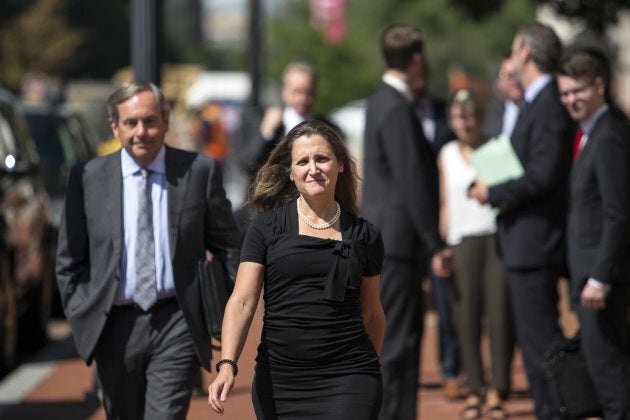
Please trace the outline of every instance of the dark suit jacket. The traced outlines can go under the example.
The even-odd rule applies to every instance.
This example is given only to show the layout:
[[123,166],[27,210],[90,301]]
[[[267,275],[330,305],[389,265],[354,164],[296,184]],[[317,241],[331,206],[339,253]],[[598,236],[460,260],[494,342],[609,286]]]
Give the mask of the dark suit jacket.
[[566,111],[559,101],[557,84],[552,80],[520,114],[511,138],[511,142],[517,155],[525,170],[525,174],[519,178],[491,187],[487,196],[491,205],[500,209],[500,213],[497,219],[499,243],[499,250],[506,268],[517,269],[527,269],[547,267],[564,267],[565,222],[567,205],[567,188],[572,146],[571,130],[572,124]]
[[432,106],[434,115],[435,131],[434,141],[430,143],[437,159],[437,157],[441,148],[447,143],[456,137],[450,127],[449,122],[446,102],[444,100],[430,96],[431,106]]
[[425,253],[432,254],[443,246],[438,230],[439,200],[437,167],[431,147],[422,133],[418,119],[413,108],[400,93],[386,83],[382,83],[369,99],[367,106],[364,151],[364,171],[362,215],[380,229],[384,242],[386,255],[398,258],[417,258]]
[[[240,166],[248,175],[252,182],[258,170],[264,163],[271,152],[275,147],[284,137],[286,129],[284,123],[279,124],[270,139],[265,139],[260,132],[259,128],[264,114],[260,109],[250,109],[243,115],[243,119],[238,136],[240,139],[240,148],[237,158]],[[325,122],[335,129],[343,139],[343,133],[339,127],[324,117],[317,114],[314,118]]]
[[[119,151],[73,167],[69,177],[65,206],[59,233],[57,265],[57,278],[65,314],[71,326],[78,353],[87,363],[91,363],[94,351],[111,309],[121,274],[121,261],[124,243],[123,226],[121,156]],[[211,358],[210,337],[205,327],[196,271],[198,262],[205,258],[206,249],[225,261],[231,276],[235,275],[239,257],[240,235],[232,216],[230,203],[226,198],[221,174],[214,160],[196,153],[166,147],[165,163],[168,196],[170,249],[177,299],[184,313],[201,365],[208,369]]]
[[569,224],[568,235],[569,265],[574,296],[578,296],[589,276],[613,286],[620,281],[630,282],[630,128],[627,121],[622,120],[608,110],[596,123],[589,135],[587,142],[574,164],[571,175]]

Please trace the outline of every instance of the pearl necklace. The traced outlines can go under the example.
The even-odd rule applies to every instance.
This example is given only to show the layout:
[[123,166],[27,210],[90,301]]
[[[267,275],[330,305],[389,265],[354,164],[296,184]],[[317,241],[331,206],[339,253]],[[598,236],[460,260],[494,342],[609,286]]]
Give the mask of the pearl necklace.
[[300,207],[300,197],[296,204],[298,214],[304,223],[308,226],[314,229],[321,230],[327,229],[336,223],[340,216],[341,211],[339,203],[335,201],[336,207],[336,211],[332,218],[327,222],[319,224],[316,224],[309,220],[307,216],[303,213]]

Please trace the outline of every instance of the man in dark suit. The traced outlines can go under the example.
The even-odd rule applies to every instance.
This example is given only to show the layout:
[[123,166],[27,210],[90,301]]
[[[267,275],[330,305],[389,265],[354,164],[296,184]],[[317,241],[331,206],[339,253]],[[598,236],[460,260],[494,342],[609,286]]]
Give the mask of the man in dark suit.
[[283,104],[280,108],[276,106],[267,108],[261,117],[248,118],[244,125],[242,135],[248,137],[243,139],[244,145],[239,155],[239,162],[252,178],[275,146],[293,127],[305,120],[314,118],[323,120],[339,131],[339,129],[324,118],[314,113],[314,105],[316,100],[318,76],[315,68],[307,62],[290,62],[284,70],[282,82],[281,97]]
[[408,25],[393,25],[385,30],[381,37],[381,46],[387,67],[381,85],[369,98],[367,106],[364,151],[364,174],[362,212],[365,218],[375,224],[381,231],[385,247],[385,256],[381,280],[381,297],[387,320],[381,358],[384,387],[384,396],[380,419],[415,419],[421,336],[423,331],[423,309],[421,283],[426,274],[428,256],[434,255],[436,274],[448,275],[447,265],[449,255],[438,232],[438,183],[436,162],[430,146],[421,131],[417,116],[414,111],[412,87],[423,71],[423,54],[424,36],[420,30]]
[[[449,296],[449,279],[437,276],[431,269],[428,274],[431,287],[431,298],[429,299],[438,315],[438,329],[439,333],[438,350],[441,371],[443,379],[442,388],[444,396],[449,399],[462,398],[466,393],[458,378],[460,373],[460,365],[459,342],[456,334]],[[423,69],[421,77],[416,80],[413,88],[415,109],[425,138],[429,143],[436,159],[442,146],[456,137],[449,126],[445,101],[432,95],[428,91],[428,86],[430,75],[428,61],[423,59]]]
[[509,55],[501,58],[496,80],[494,84],[493,96],[489,103],[483,128],[483,133],[490,137],[496,137],[502,134],[510,138],[518,117],[520,110],[523,105],[523,89],[516,77]]
[[447,113],[447,104],[443,99],[436,97],[430,94],[429,89],[430,67],[426,59],[423,59],[423,68],[420,76],[414,83],[412,87],[416,112],[420,121],[422,132],[434,151],[436,158],[442,146],[455,138],[455,136],[449,125]]
[[576,137],[575,157],[570,180],[570,203],[568,225],[568,251],[572,299],[581,327],[581,339],[584,356],[606,419],[630,419],[630,349],[629,344],[630,274],[630,127],[627,118],[607,102],[610,79],[610,68],[606,56],[597,50],[579,49],[568,55],[562,61],[557,75],[560,97],[572,118],[579,123],[580,136]]
[[[240,133],[242,148],[238,154],[238,163],[246,173],[250,181],[253,181],[257,171],[264,162],[271,151],[293,127],[307,119],[318,119],[326,122],[342,134],[339,128],[321,116],[314,113],[314,106],[317,94],[318,75],[315,68],[309,63],[298,61],[287,64],[284,70],[282,81],[281,98],[283,103],[281,107],[275,106],[267,108],[260,117],[260,109],[250,109],[244,117]],[[249,225],[251,212],[247,202],[235,213],[243,238]]]
[[191,395],[194,375],[200,364],[208,370],[211,357],[210,338],[205,325],[196,269],[208,250],[225,262],[231,276],[235,276],[241,239],[222,185],[222,178],[216,162],[205,156],[164,146],[164,138],[168,129],[168,106],[157,86],[144,82],[134,82],[118,88],[108,99],[111,129],[124,149],[71,168],[65,206],[60,228],[57,264],[57,277],[65,314],[71,326],[78,353],[89,365],[94,359],[103,393],[103,401],[108,418],[140,419],[144,418],[185,419]]
[[524,169],[523,176],[490,187],[479,179],[469,191],[469,195],[484,203],[488,202],[500,211],[497,221],[500,254],[507,274],[517,339],[522,353],[537,417],[542,420],[553,418],[547,399],[548,395],[543,366],[545,351],[556,336],[561,333],[558,321],[558,280],[565,261],[565,227],[567,186],[571,155],[570,118],[559,100],[557,85],[553,77],[562,49],[561,42],[551,28],[538,22],[522,26],[513,40],[511,58],[517,77],[524,89],[525,106],[519,116],[511,137],[511,143]]

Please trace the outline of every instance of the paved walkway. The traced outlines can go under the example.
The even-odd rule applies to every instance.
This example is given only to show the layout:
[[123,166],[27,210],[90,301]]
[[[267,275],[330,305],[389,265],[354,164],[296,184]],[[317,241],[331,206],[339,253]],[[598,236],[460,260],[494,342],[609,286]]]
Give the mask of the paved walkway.
[[[23,420],[30,419],[62,420],[105,420],[105,415],[96,398],[91,393],[93,370],[87,367],[76,357],[66,322],[56,322],[51,330],[52,344],[0,383],[0,419]],[[463,401],[448,401],[441,395],[440,378],[437,360],[437,335],[435,314],[429,312],[426,317],[426,331],[423,346],[422,371],[419,392],[419,418],[444,420],[459,419],[458,414],[464,405]],[[246,420],[255,418],[250,398],[250,382],[253,371],[253,362],[261,325],[259,315],[255,320],[240,363],[240,373],[223,417],[215,414],[208,408],[206,395],[199,395],[192,398],[188,419],[227,419]],[[517,352],[513,365],[513,385],[514,391],[506,405],[512,419],[533,420],[531,400],[527,394],[522,362]],[[206,374],[203,381],[208,382],[213,376]]]

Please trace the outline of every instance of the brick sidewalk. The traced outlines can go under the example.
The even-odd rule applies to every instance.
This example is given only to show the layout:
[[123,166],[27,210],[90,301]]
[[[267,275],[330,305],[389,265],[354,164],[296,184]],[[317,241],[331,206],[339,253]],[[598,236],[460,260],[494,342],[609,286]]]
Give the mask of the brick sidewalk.
[[[93,370],[85,366],[70,350],[70,356],[57,360],[55,368],[19,404],[8,406],[0,406],[3,410],[0,419],[20,420],[24,419],[71,420],[87,419],[92,420],[105,420],[104,412],[90,393],[93,377]],[[435,314],[428,313],[426,319],[427,326],[423,343],[423,357],[419,406],[418,404],[419,418],[447,420],[459,418],[459,413],[464,405],[463,401],[449,402],[442,396],[440,388],[440,377],[437,359],[437,335]],[[253,362],[260,332],[261,317],[257,315],[240,361],[240,373],[223,417],[212,413],[207,405],[207,398],[204,394],[192,398],[188,419],[225,419],[248,420],[254,418],[250,395],[250,383],[253,372]],[[506,405],[510,418],[526,420],[534,419],[532,412],[532,403],[526,392],[526,383],[520,356],[517,352],[513,365],[513,387],[514,391]],[[67,349],[70,344],[66,338],[63,344]],[[205,379],[209,380],[212,376],[208,375]]]

